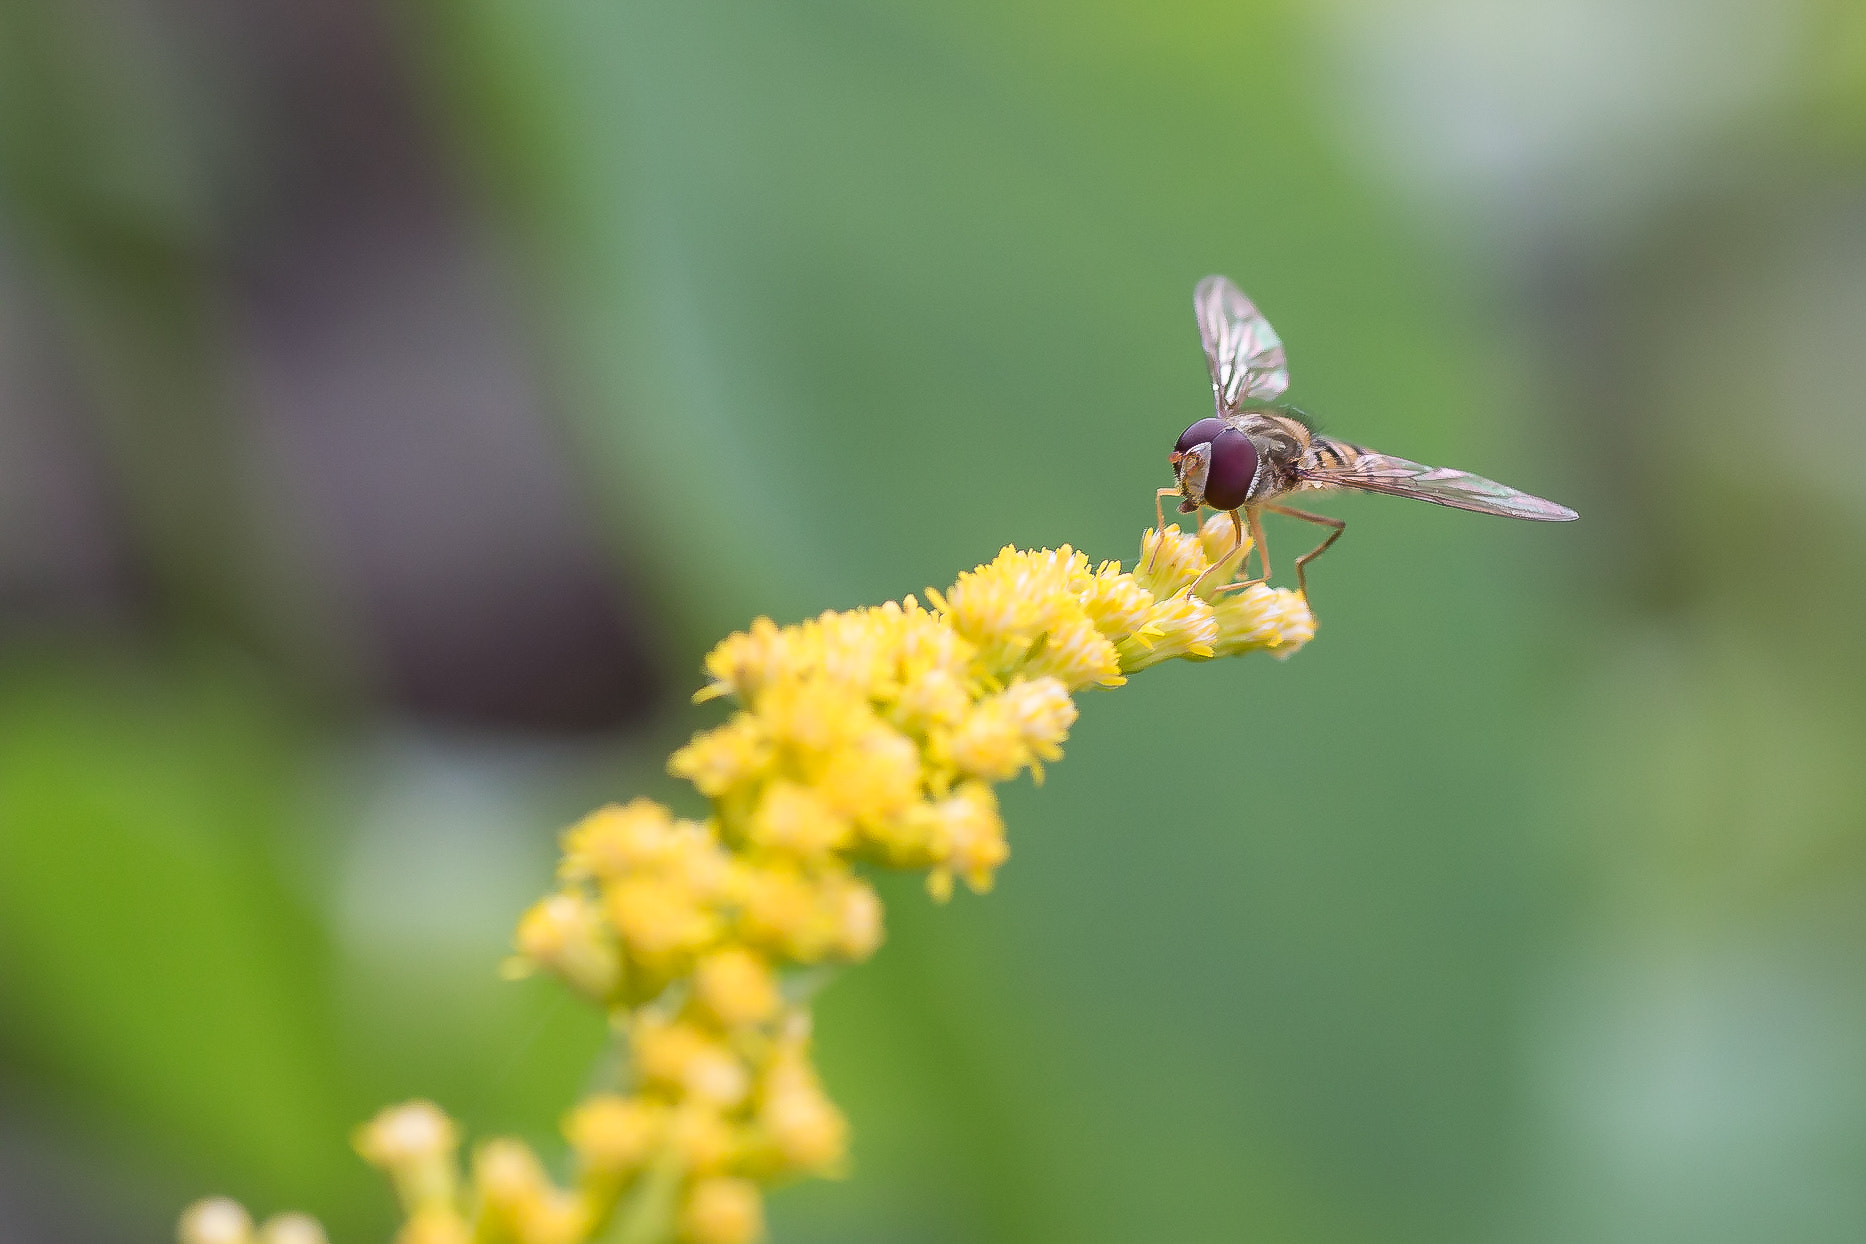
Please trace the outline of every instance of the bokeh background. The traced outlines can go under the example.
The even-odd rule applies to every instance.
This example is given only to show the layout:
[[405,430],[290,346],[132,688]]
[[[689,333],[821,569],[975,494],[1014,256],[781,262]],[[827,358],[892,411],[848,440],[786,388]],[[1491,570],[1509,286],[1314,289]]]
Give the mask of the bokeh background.
[[[0,1240],[167,1239],[178,1207],[211,1190],[324,1215],[339,1244],[387,1235],[389,1195],[347,1148],[348,1129],[386,1101],[431,1095],[469,1124],[549,1141],[602,1033],[548,983],[497,979],[513,917],[548,884],[557,828],[601,800],[670,792],[662,758],[719,712],[687,704],[706,647],[759,612],[786,620],[943,584],[1008,541],[1131,559],[1172,440],[1209,402],[1188,296],[1207,271],[1234,275],[1291,343],[1295,397],[1346,438],[1495,476],[1578,507],[1576,526],[1513,524],[1375,497],[1323,503],[1351,526],[1314,575],[1321,637],[1297,659],[1164,668],[1086,701],[1068,761],[1007,798],[1015,854],[995,894],[935,909],[910,881],[889,883],[890,943],[825,995],[818,1030],[827,1083],[856,1125],[855,1177],[775,1197],[778,1244],[855,1241],[1854,1241],[1866,1234],[1866,10],[1852,0],[1430,0],[1136,4],[558,0],[6,0],[0,7]],[[1283,563],[1312,533],[1273,524]]]

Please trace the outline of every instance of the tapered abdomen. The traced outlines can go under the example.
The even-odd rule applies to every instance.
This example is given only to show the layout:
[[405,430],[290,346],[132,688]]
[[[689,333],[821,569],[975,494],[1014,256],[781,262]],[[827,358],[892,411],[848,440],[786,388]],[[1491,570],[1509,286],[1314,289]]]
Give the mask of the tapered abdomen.
[[[1300,469],[1308,471],[1333,471],[1351,468],[1373,452],[1363,447],[1320,434],[1312,434],[1307,447],[1298,464]],[[1310,487],[1322,486],[1311,484]]]

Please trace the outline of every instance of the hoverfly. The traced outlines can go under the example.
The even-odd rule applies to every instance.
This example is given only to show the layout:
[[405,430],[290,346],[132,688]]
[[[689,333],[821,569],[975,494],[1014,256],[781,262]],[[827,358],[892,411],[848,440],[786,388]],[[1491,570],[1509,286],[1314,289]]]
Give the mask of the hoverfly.
[[1277,401],[1290,385],[1285,351],[1278,335],[1247,296],[1225,277],[1214,275],[1201,280],[1195,290],[1195,312],[1211,376],[1216,413],[1193,424],[1181,435],[1169,457],[1178,484],[1156,494],[1156,514],[1163,528],[1162,497],[1180,496],[1179,512],[1194,514],[1204,505],[1230,514],[1237,534],[1233,552],[1243,544],[1246,523],[1257,550],[1263,582],[1271,575],[1258,513],[1263,509],[1334,529],[1318,546],[1295,561],[1299,586],[1306,596],[1306,565],[1340,537],[1346,522],[1279,504],[1289,494],[1341,488],[1412,498],[1475,512],[1538,521],[1568,521],[1579,517],[1575,510],[1460,470],[1430,467],[1317,434],[1302,411]]

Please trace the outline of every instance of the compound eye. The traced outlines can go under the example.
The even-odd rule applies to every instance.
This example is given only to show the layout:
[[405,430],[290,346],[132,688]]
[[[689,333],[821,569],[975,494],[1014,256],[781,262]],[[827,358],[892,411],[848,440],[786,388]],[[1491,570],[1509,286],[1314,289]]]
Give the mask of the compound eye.
[[1244,504],[1257,470],[1259,453],[1249,437],[1227,426],[1212,439],[1211,457],[1204,492],[1205,503],[1219,510],[1233,510]]
[[1175,452],[1182,454],[1196,445],[1214,441],[1219,434],[1227,429],[1227,425],[1220,419],[1213,417],[1207,417],[1188,427],[1175,445]]

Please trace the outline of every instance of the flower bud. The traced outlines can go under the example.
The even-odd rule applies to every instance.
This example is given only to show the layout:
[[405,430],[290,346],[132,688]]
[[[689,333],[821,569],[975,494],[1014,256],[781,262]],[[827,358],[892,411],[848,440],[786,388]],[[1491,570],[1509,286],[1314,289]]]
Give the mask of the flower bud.
[[454,1207],[435,1204],[420,1208],[411,1215],[394,1237],[394,1244],[471,1244],[471,1231],[466,1221]]
[[1133,673],[1174,658],[1209,659],[1214,655],[1214,645],[1218,637],[1218,626],[1212,606],[1202,599],[1187,594],[1163,598],[1150,610],[1144,627],[1117,645],[1123,670]]
[[742,947],[728,947],[704,956],[697,965],[695,976],[696,997],[728,1029],[762,1022],[775,1014],[780,1004],[780,998],[772,972],[759,956]]
[[563,1130],[584,1171],[612,1177],[627,1176],[643,1166],[661,1142],[667,1125],[666,1108],[656,1103],[606,1093],[583,1102],[565,1120]]
[[1221,583],[1231,580],[1242,567],[1244,557],[1253,546],[1253,539],[1246,533],[1240,542],[1237,527],[1229,514],[1221,512],[1212,515],[1200,527],[1198,533],[1201,548],[1211,567],[1209,583]]
[[737,1178],[707,1178],[696,1181],[690,1190],[681,1211],[679,1225],[681,1238],[689,1244],[751,1244],[762,1237],[764,1227],[761,1197],[757,1186],[748,1180]]
[[997,868],[1010,856],[996,799],[987,785],[977,781],[964,783],[951,797],[937,804],[945,866],[962,877],[976,893],[990,889]]
[[328,1244],[326,1233],[317,1219],[307,1214],[299,1213],[282,1213],[269,1218],[259,1229],[259,1244]]
[[828,804],[815,788],[781,779],[769,785],[749,818],[748,837],[756,845],[802,857],[818,856],[840,849],[848,844],[854,830],[849,819]]
[[667,766],[671,774],[688,780],[707,797],[717,799],[735,789],[762,778],[773,764],[774,748],[759,719],[752,714],[740,712],[721,727],[695,735],[690,743],[673,754]]
[[703,948],[719,936],[719,920],[702,899],[679,881],[651,874],[618,881],[605,889],[607,915],[634,958],[659,970],[672,970],[685,962],[685,957]]
[[616,945],[596,906],[580,895],[566,892],[549,896],[529,909],[520,920],[516,935],[516,947],[523,958],[547,970],[584,995],[599,1003],[614,994],[622,977],[622,961]]
[[1140,557],[1134,572],[1135,580],[1161,602],[1194,583],[1210,566],[1198,535],[1181,532],[1175,524],[1162,532],[1148,531],[1143,537]]
[[807,1072],[772,1077],[758,1120],[788,1167],[794,1170],[820,1172],[836,1167],[846,1156],[847,1124],[843,1115],[823,1093],[814,1076]]
[[852,961],[866,960],[878,949],[883,939],[883,905],[873,889],[863,880],[851,878],[836,894],[837,948],[843,957]]
[[405,1212],[413,1216],[422,1208],[443,1207],[451,1212],[455,1203],[457,1177],[453,1155],[459,1139],[453,1122],[431,1102],[417,1100],[387,1108],[356,1132],[353,1144],[364,1160],[391,1173]]
[[543,1193],[548,1180],[537,1159],[523,1143],[508,1138],[488,1142],[479,1148],[474,1160],[475,1185],[486,1210],[508,1221],[516,1220]]
[[732,1160],[739,1149],[739,1139],[733,1127],[711,1105],[694,1103],[676,1110],[669,1122],[667,1138],[683,1169],[695,1175],[717,1174]]
[[483,1223],[492,1223],[503,1229],[500,1233],[523,1244],[574,1244],[583,1234],[587,1220],[579,1201],[554,1185],[529,1147],[514,1139],[488,1141],[475,1155],[475,1184],[479,1193]]
[[196,1201],[185,1210],[180,1220],[177,1233],[180,1244],[251,1244],[253,1227],[251,1217],[241,1204],[227,1197],[212,1197]]
[[644,1080],[726,1109],[743,1101],[750,1088],[749,1076],[742,1062],[732,1051],[691,1024],[682,1021],[670,1022],[644,1018],[631,1031],[636,1065]]

